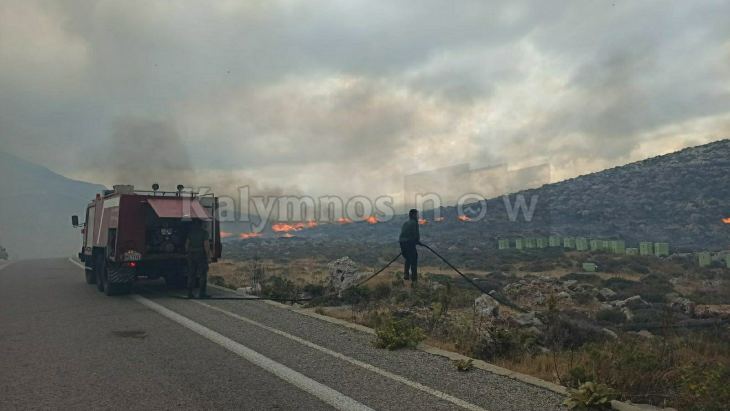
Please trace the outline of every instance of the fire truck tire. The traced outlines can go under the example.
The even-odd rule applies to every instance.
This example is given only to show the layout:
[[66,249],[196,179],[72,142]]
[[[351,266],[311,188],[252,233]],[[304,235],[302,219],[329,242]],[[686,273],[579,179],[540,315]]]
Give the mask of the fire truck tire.
[[85,265],[85,280],[87,284],[95,284],[96,282],[96,275],[94,270],[94,266],[87,261]]
[[105,292],[105,273],[106,267],[105,260],[103,255],[97,255],[95,259],[94,268],[94,277],[95,275],[97,289],[101,292]]

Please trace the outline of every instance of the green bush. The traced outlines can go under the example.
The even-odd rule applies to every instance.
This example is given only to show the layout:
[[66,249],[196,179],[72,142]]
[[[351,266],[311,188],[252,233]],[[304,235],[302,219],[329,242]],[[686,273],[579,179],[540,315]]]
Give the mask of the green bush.
[[375,301],[387,299],[391,293],[391,288],[389,284],[381,283],[376,285],[373,289],[371,293],[371,299]]
[[304,286],[303,291],[310,294],[313,298],[315,298],[323,296],[325,291],[325,287],[321,285],[313,284],[308,284]]
[[358,286],[345,289],[342,293],[342,299],[345,304],[357,305],[366,302],[370,300],[371,294],[370,289],[364,286]]
[[730,364],[712,364],[714,365],[693,366],[685,368],[682,373],[680,387],[679,404],[677,404],[682,410],[699,411],[716,411],[727,410],[730,403]]
[[454,360],[453,362],[458,371],[463,372],[467,372],[473,369],[473,359],[469,358],[465,359]]
[[517,329],[510,329],[498,327],[491,327],[486,334],[477,341],[473,348],[473,354],[478,358],[489,361],[498,358],[509,358],[521,355],[533,353],[537,345],[537,338],[529,332]]
[[376,347],[391,350],[402,348],[415,348],[419,343],[425,339],[424,331],[420,328],[411,324],[408,320],[399,320],[389,316],[386,318],[382,319],[375,329],[376,337],[374,344]]
[[262,288],[261,293],[264,297],[276,299],[293,299],[297,298],[300,289],[290,280],[276,276],[266,279],[262,284]]
[[603,384],[597,384],[593,382],[586,382],[580,385],[578,389],[571,389],[567,399],[563,402],[570,410],[606,410],[611,409],[611,400],[615,398],[616,394],[614,390]]

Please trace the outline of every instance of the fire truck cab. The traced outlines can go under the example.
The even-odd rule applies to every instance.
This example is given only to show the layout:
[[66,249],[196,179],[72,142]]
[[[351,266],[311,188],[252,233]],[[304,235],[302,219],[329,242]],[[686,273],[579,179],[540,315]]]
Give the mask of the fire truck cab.
[[168,286],[181,287],[187,283],[188,267],[185,247],[188,233],[193,220],[199,219],[210,236],[209,240],[211,260],[216,261],[221,255],[220,229],[218,215],[218,199],[212,193],[203,195],[192,192],[185,192],[181,185],[176,192],[159,191],[156,183],[151,191],[136,191],[132,185],[115,185],[112,190],[106,190],[91,201],[86,208],[85,222],[80,225],[77,216],[72,216],[72,223],[77,227],[82,227],[82,248],[78,256],[85,265],[85,276],[87,284],[96,284],[98,290],[108,295],[128,293],[137,277],[155,278],[164,277]]

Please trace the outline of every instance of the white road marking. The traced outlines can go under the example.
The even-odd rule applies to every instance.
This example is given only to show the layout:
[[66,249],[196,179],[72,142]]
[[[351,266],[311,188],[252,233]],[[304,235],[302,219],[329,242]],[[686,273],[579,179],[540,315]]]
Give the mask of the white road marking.
[[165,317],[183,326],[234,353],[285,381],[313,395],[328,404],[339,410],[372,410],[371,408],[339,392],[312,379],[249,348],[187,318],[165,307],[139,295],[132,295],[133,299]]
[[12,262],[6,262],[5,264],[1,265],[0,266],[0,270],[2,270],[6,268],[11,265],[12,265]]
[[84,269],[86,268],[85,265],[82,264],[74,260],[70,257],[68,259],[69,263],[70,262],[80,267],[80,268]]
[[469,410],[480,411],[488,411],[483,408],[443,392],[419,383],[364,362],[345,355],[283,331],[263,324],[235,313],[208,304],[197,300],[192,301],[213,310],[247,323],[266,330],[304,345],[324,353],[395,381],[432,395],[436,397],[450,402],[458,406]]
[[[486,409],[456,397],[372,365],[345,355],[283,331],[263,324],[242,316],[197,300],[190,300],[196,303],[239,320],[261,328],[299,343],[306,346],[393,380],[427,393],[436,397],[450,402],[465,409],[476,411],[487,411]],[[134,295],[133,298],[165,316],[210,339],[208,336],[168,316],[147,304],[148,303],[167,311],[172,314],[205,330],[246,349],[282,367],[307,379],[309,378],[243,346],[168,309],[141,296]],[[366,409],[367,407],[324,385],[321,386],[355,402]],[[69,258],[69,261],[83,268],[83,265]],[[213,341],[232,351],[238,353],[217,341]],[[310,379],[314,383],[320,385],[320,383]],[[311,392],[293,383],[307,392]],[[286,379],[274,373],[282,379]],[[318,395],[311,393],[321,399]],[[244,355],[240,355],[247,359]],[[257,365],[261,366],[253,361]]]

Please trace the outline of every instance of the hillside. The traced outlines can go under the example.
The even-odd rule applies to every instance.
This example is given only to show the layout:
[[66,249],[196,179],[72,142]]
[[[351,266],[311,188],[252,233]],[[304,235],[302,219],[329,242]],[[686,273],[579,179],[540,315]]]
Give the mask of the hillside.
[[[730,224],[723,223],[722,219],[730,216],[730,188],[728,184],[730,172],[730,140],[727,139],[695,147],[525,191],[520,192],[528,201],[535,195],[538,199],[533,218],[529,223],[520,218],[513,222],[508,218],[503,197],[486,201],[487,217],[479,221],[462,222],[458,220],[456,207],[446,207],[439,210],[444,218],[442,222],[433,222],[433,211],[423,213],[430,222],[420,227],[424,241],[436,245],[441,249],[480,250],[495,249],[497,238],[551,234],[624,239],[630,247],[643,240],[669,242],[673,250],[724,249],[730,245]],[[350,243],[392,243],[396,241],[400,224],[406,217],[400,216],[392,221],[371,225],[362,222],[345,225],[325,225],[295,232],[300,241],[290,241],[291,247],[307,247],[307,240],[323,241],[330,245]],[[269,239],[261,238],[237,242],[231,241],[228,250],[235,256],[239,247],[250,248],[256,243],[273,241],[269,233]],[[509,201],[514,202],[516,195],[512,194]]]
[[72,227],[70,218],[71,214],[78,214],[83,222],[84,205],[104,186],[69,179],[46,168],[0,151],[0,219],[0,244],[5,247],[11,258],[29,258],[63,256],[68,256],[78,252],[80,248],[80,237],[79,230]]

